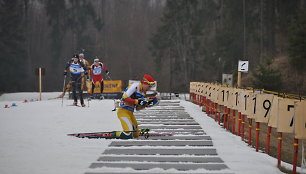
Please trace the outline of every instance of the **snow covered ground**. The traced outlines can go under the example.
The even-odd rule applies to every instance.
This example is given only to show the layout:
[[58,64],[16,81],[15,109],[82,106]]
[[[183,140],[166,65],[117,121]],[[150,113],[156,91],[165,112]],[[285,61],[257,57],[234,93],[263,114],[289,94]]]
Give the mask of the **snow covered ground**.
[[[96,160],[112,140],[96,139],[81,139],[67,136],[67,133],[121,130],[120,123],[116,116],[116,112],[111,112],[114,107],[113,100],[95,100],[90,102],[90,107],[82,108],[83,107],[66,106],[73,101],[65,99],[63,108],[61,104],[61,99],[47,100],[49,98],[56,97],[60,93],[43,93],[43,101],[38,101],[23,103],[25,99],[29,100],[38,98],[38,93],[13,93],[11,94],[5,94],[0,97],[0,157],[0,174],[82,174],[87,171],[90,164]],[[264,173],[275,174],[281,173],[276,166],[276,159],[262,153],[258,153],[253,149],[249,147],[236,136],[231,134],[223,129],[211,119],[204,114],[198,106],[186,101],[181,101],[181,105],[185,107],[187,112],[199,123],[207,134],[210,135],[219,155],[233,172],[239,174],[247,173],[258,174]],[[14,102],[17,106],[8,108],[4,108],[5,105],[11,106]],[[282,164],[290,168],[292,167],[287,164]]]

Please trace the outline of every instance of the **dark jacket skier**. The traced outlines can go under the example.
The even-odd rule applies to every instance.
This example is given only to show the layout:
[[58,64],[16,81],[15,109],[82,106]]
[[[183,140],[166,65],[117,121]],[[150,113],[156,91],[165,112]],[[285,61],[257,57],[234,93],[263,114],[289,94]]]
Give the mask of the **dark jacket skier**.
[[83,92],[81,88],[82,83],[82,78],[84,78],[84,76],[82,76],[82,73],[88,74],[87,70],[88,70],[84,63],[79,60],[79,56],[76,54],[75,56],[74,54],[72,60],[68,61],[65,68],[64,73],[64,75],[67,75],[67,70],[69,69],[71,76],[71,84],[73,96],[74,101],[73,105],[77,105],[77,103],[76,88],[79,92],[79,96],[82,107],[86,107],[85,106],[83,98]]

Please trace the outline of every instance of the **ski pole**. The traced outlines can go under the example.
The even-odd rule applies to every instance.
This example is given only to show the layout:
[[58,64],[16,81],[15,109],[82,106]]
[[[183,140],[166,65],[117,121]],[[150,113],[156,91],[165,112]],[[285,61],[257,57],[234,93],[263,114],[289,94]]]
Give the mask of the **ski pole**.
[[77,78],[76,82],[85,77],[83,76],[79,76],[81,77]]
[[111,111],[116,111],[117,107],[116,109],[116,100],[114,98],[114,109]]
[[106,74],[106,75],[110,81],[111,80],[112,80],[110,76],[108,75],[110,74]]
[[89,106],[90,100],[91,100],[89,96],[88,98],[88,108]]
[[[63,88],[63,93],[64,95],[65,88],[66,75],[64,75],[64,79]],[[63,106],[63,100],[64,96],[62,98],[62,108]]]

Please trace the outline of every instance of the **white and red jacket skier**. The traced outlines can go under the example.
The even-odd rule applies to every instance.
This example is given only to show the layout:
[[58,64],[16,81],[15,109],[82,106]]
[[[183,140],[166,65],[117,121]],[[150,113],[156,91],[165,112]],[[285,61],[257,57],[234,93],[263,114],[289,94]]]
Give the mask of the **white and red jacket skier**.
[[100,83],[101,89],[101,93],[103,93],[104,88],[104,84],[103,80],[102,71],[104,71],[108,76],[109,72],[108,69],[106,67],[103,63],[98,60],[100,59],[94,59],[94,63],[91,66],[90,75],[91,73],[92,81],[92,87],[91,94],[92,96],[94,91],[95,85],[95,84],[98,80]]

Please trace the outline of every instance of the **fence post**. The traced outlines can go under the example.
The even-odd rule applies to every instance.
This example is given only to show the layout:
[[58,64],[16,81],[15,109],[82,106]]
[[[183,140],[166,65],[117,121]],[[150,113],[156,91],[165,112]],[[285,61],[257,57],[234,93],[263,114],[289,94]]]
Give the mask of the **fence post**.
[[202,104],[202,97],[203,96],[199,95],[199,106],[203,105]]
[[227,114],[227,109],[225,105],[224,107],[223,120],[223,128],[226,128],[226,124],[227,124],[226,120]]
[[238,112],[238,136],[241,136],[241,112]]
[[236,120],[235,111],[233,108],[232,124],[232,133],[235,134],[235,124]]
[[[203,95],[203,106],[205,109],[204,110],[206,114],[207,112],[206,99],[205,95],[204,97]],[[202,110],[203,110],[203,109],[202,108]]]
[[231,110],[232,109],[228,108],[227,113],[227,126],[226,126],[228,131],[229,130],[231,129],[229,127],[230,123],[230,116]]
[[269,126],[268,129],[266,140],[266,154],[269,154],[270,152],[270,139],[271,135],[272,127]]
[[206,110],[206,114],[209,115],[210,115],[210,100],[208,98],[207,100],[206,107],[207,105]]
[[251,145],[252,145],[252,119],[249,119],[249,127],[248,131],[249,129],[248,134],[249,134],[248,139],[248,144]]
[[215,115],[214,120],[217,121],[217,117],[218,109],[217,110],[218,105],[219,104],[215,103],[215,108],[214,106],[215,110]]
[[258,122],[256,122],[256,147],[255,145],[256,149],[256,152],[258,152],[259,148],[259,141],[260,127],[260,123]]
[[282,141],[282,132],[278,132],[278,155],[277,156],[278,160],[278,164],[277,164],[280,169],[281,165],[281,155]]
[[218,121],[219,126],[220,125],[220,121],[221,111],[221,106],[219,106],[218,115],[218,119],[217,117]]
[[212,114],[213,116],[215,112],[215,103],[213,102],[211,102]]
[[244,141],[244,135],[245,123],[245,119],[243,114],[241,114],[242,120],[241,125],[242,123],[242,127],[241,136],[242,141]]
[[293,174],[296,174],[297,161],[298,151],[298,139],[294,138],[294,152],[293,167]]

